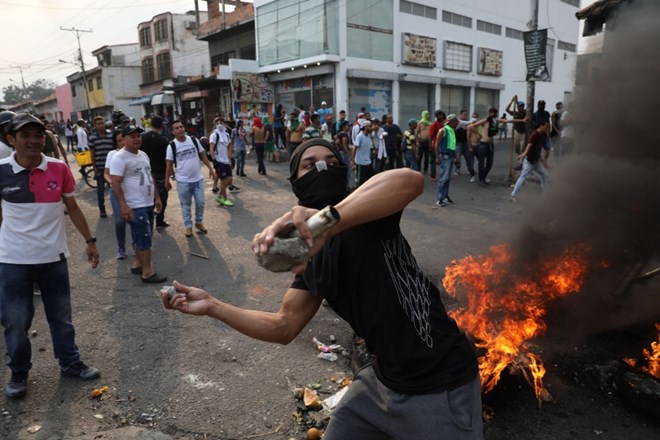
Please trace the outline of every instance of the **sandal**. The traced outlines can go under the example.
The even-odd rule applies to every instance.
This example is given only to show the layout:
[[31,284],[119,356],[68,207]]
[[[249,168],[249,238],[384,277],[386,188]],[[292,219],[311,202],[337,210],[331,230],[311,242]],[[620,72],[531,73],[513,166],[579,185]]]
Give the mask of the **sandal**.
[[142,273],[142,267],[137,267],[135,268],[131,267],[130,270],[132,274],[141,275]]

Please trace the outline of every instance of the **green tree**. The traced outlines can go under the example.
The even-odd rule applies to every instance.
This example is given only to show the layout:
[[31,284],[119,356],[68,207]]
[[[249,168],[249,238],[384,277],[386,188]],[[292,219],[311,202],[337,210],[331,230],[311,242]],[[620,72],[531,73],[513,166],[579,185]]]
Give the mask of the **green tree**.
[[17,104],[25,100],[38,100],[43,99],[51,95],[55,90],[56,84],[50,80],[40,79],[26,85],[25,88],[12,84],[2,89],[5,103],[11,105]]

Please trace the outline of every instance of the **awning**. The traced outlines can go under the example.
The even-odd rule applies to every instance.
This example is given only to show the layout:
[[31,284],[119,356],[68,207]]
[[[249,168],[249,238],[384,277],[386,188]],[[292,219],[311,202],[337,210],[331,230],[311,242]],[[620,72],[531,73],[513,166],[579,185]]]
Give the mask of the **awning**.
[[141,105],[148,104],[152,101],[152,96],[150,95],[148,96],[143,96],[139,98],[133,99],[129,102],[128,106],[136,106]]
[[155,94],[151,99],[151,104],[152,106],[157,105],[173,105],[174,103],[174,95],[172,94],[165,94],[161,93],[159,94]]

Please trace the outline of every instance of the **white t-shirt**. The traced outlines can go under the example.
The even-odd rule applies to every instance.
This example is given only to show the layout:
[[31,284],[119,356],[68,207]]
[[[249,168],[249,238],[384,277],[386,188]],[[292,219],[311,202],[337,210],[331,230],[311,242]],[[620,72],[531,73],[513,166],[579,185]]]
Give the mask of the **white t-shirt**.
[[123,149],[121,149],[114,154],[110,163],[110,175],[123,176],[123,180],[121,185],[127,205],[132,209],[151,206],[154,206],[154,199],[153,184],[149,157],[142,150],[135,154]]
[[78,127],[76,131],[77,141],[77,148],[80,150],[88,150],[89,148],[87,134],[86,130],[82,127]]
[[215,129],[213,133],[211,134],[210,143],[215,144],[215,161],[221,163],[226,164],[230,164],[228,152],[228,147],[230,140],[229,135],[228,135],[224,126],[222,126]]
[[[187,135],[185,141],[181,142],[175,139],[173,140],[176,150],[176,158],[175,165],[176,171],[175,175],[177,182],[188,183],[194,183],[204,179],[201,169],[202,162],[198,154],[205,152],[201,144],[197,144]],[[169,143],[166,152],[166,160],[174,161],[171,145]]]

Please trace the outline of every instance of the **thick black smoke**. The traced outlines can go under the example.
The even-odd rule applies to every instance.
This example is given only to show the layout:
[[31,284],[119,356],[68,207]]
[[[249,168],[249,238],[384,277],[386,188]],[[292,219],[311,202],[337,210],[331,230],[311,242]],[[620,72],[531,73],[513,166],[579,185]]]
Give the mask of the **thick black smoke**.
[[514,240],[514,249],[524,263],[542,260],[578,243],[587,243],[592,249],[591,274],[579,298],[569,299],[556,324],[566,324],[576,334],[623,328],[635,323],[652,323],[660,320],[660,276],[628,289],[620,289],[626,275],[637,264],[651,255],[647,268],[660,265],[660,0],[636,0],[622,3],[614,26],[608,21],[602,54],[596,64],[577,81],[575,98],[568,109],[575,119],[575,153],[552,169],[552,181],[547,191],[538,197],[525,216],[524,224]]

